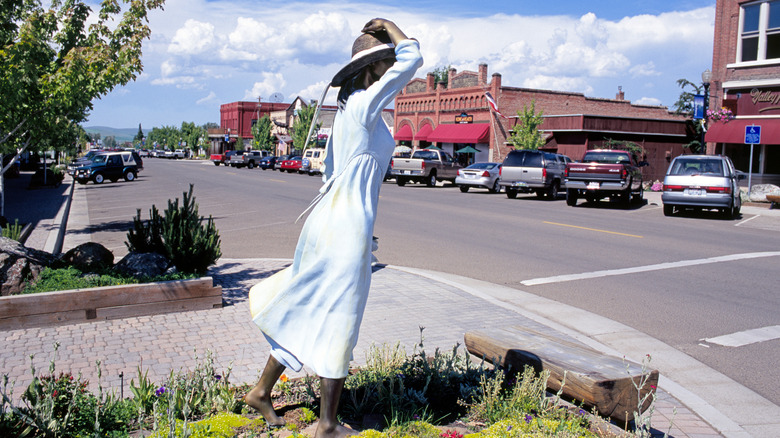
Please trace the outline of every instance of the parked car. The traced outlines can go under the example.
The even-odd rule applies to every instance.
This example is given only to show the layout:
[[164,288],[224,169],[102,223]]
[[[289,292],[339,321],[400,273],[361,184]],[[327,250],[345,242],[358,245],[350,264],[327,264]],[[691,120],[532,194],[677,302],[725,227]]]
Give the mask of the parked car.
[[402,186],[411,181],[425,184],[429,187],[434,187],[439,180],[446,180],[454,182],[461,167],[459,163],[449,154],[437,148],[415,150],[410,158],[394,157],[391,162],[391,174],[395,177],[397,185]]
[[478,162],[458,171],[458,175],[455,180],[455,184],[459,186],[461,192],[467,192],[472,187],[479,187],[486,188],[492,193],[496,193],[500,192],[499,179],[500,170],[502,166],[500,163],[482,162]]
[[260,159],[257,166],[264,170],[270,169],[274,170],[274,167],[277,161],[277,157],[270,155]]
[[283,161],[280,168],[281,171],[286,171],[290,173],[298,172],[302,165],[302,156],[295,156]]
[[106,153],[103,151],[94,149],[87,152],[84,156],[71,161],[67,168],[67,173],[72,176],[74,175],[76,169],[80,167],[90,163],[93,157],[99,154]]
[[90,162],[76,169],[74,177],[78,183],[85,184],[91,179],[95,184],[102,184],[106,179],[115,182],[122,178],[128,181],[132,181],[136,179],[138,173],[142,168],[142,161],[136,152],[112,152],[95,155]]
[[274,169],[275,170],[281,170],[281,166],[283,162],[295,156],[291,154],[286,154],[278,157],[275,164]]
[[322,165],[326,156],[326,148],[310,148],[304,152],[301,169],[298,171],[302,173],[307,173],[310,175],[314,175],[321,172]]
[[728,157],[711,155],[681,155],[672,160],[665,176],[662,195],[663,209],[665,216],[671,216],[677,211],[689,208],[698,209],[719,209],[726,217],[733,218],[738,216],[741,208],[741,199],[738,181],[745,178],[744,173],[736,170],[732,162]]
[[578,198],[583,197],[589,202],[596,202],[604,198],[620,201],[623,205],[628,205],[632,202],[640,205],[643,201],[643,176],[640,168],[649,164],[645,161],[638,161],[634,153],[623,150],[607,150],[598,149],[586,151],[581,162],[567,164],[565,172],[565,181],[567,192],[567,205],[576,206]]
[[507,155],[501,167],[499,185],[505,188],[507,197],[512,199],[516,198],[518,192],[528,193],[535,192],[538,198],[546,197],[549,201],[556,199],[558,193],[564,185],[564,174],[567,163],[573,162],[568,156],[537,150],[514,150]]

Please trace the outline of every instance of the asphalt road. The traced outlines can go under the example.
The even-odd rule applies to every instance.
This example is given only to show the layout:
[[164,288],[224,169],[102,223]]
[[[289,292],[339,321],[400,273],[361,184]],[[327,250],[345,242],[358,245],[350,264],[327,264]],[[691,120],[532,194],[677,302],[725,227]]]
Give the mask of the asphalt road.
[[[780,258],[780,233],[776,227],[746,215],[736,220],[725,220],[711,213],[665,218],[659,205],[651,203],[628,209],[605,203],[568,207],[562,197],[556,201],[537,200],[534,195],[521,195],[514,199],[474,189],[464,194],[450,184],[433,188],[413,184],[401,188],[387,181],[382,190],[375,235],[380,238],[377,256],[382,263],[447,272],[501,284],[569,304],[626,324],[686,353],[780,405],[780,338],[731,348],[703,340],[751,329],[780,326],[780,297],[775,276]],[[291,258],[303,220],[294,221],[316,195],[321,183],[320,177],[267,171],[218,167],[206,162],[148,159],[137,181],[86,185],[93,240],[106,245],[119,258],[127,252],[124,241],[138,208],[146,220],[153,204],[163,211],[169,199],[178,198],[192,184],[201,215],[214,217],[221,236],[223,257],[243,258]]]

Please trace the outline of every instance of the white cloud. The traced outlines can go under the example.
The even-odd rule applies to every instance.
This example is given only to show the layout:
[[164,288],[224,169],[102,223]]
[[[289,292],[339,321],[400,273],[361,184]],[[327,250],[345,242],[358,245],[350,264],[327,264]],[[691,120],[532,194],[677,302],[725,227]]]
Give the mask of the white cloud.
[[207,96],[200,99],[196,101],[196,104],[199,105],[207,104],[215,101],[216,99],[216,93],[212,91]]
[[[326,86],[331,81],[327,80],[324,80],[311,85],[297,92],[296,95],[308,100],[320,100],[322,93]],[[324,100],[324,105],[335,105],[338,93],[338,89],[334,88],[330,88]]]
[[213,24],[204,22],[200,22],[193,19],[188,19],[183,26],[177,30],[168,48],[169,53],[188,55],[192,55],[204,53],[211,49],[216,39],[214,33],[215,28]]
[[523,87],[537,89],[578,92],[583,93],[587,95],[593,93],[593,88],[586,83],[584,79],[575,77],[567,77],[553,76],[537,75],[527,79],[523,83]]
[[276,73],[262,72],[263,81],[259,82],[255,82],[250,90],[246,90],[243,99],[246,100],[256,100],[260,97],[267,101],[270,95],[275,92],[280,92],[286,84],[284,77],[281,73]]
[[659,76],[662,74],[656,70],[654,62],[651,61],[644,64],[634,65],[630,70],[632,77],[651,76]]
[[655,98],[647,97],[643,97],[633,102],[635,104],[640,105],[657,106],[662,104],[662,103],[659,99]]

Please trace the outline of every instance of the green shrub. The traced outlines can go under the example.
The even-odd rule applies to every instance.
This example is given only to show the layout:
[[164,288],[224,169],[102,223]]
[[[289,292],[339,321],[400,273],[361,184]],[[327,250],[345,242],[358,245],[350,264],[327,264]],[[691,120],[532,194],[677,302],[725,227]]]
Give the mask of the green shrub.
[[9,223],[6,227],[2,228],[2,237],[9,238],[13,240],[19,241],[21,236],[21,232],[23,227],[18,223],[18,219],[16,219],[13,225]]
[[164,255],[169,258],[179,271],[187,273],[204,273],[208,267],[216,262],[221,255],[219,234],[211,215],[204,226],[193,196],[193,185],[191,184],[188,192],[184,193],[181,207],[177,198],[173,201],[168,200],[168,207],[162,217],[154,205],[150,211],[150,219],[146,224],[140,219],[140,209],[134,221],[134,227],[128,232],[126,245],[130,251],[139,252],[156,252]]
[[85,276],[81,271],[73,267],[64,268],[44,268],[36,280],[26,285],[22,293],[28,294],[64,290],[80,289],[109,286],[163,281],[182,280],[198,277],[194,274],[188,274],[176,273],[153,277],[127,277],[110,270],[100,273]]

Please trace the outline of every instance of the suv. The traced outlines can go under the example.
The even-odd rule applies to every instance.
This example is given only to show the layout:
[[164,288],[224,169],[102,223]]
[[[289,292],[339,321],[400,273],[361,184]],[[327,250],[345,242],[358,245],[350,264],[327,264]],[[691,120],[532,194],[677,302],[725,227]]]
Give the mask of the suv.
[[664,178],[662,197],[664,215],[669,216],[673,215],[676,210],[681,211],[687,208],[700,209],[719,209],[727,218],[735,218],[739,215],[741,207],[741,195],[738,181],[745,179],[745,174],[735,169],[731,160],[727,156],[711,155],[682,155],[673,159]]
[[77,182],[85,184],[90,180],[97,184],[101,184],[107,179],[116,182],[119,178],[123,178],[127,181],[134,181],[139,171],[143,169],[143,164],[139,155],[135,152],[110,152],[107,153],[95,155],[89,163],[86,163],[76,169],[73,175]]
[[499,186],[505,188],[507,197],[511,199],[516,198],[518,192],[529,193],[534,191],[539,198],[546,196],[548,200],[555,200],[564,180],[563,174],[566,168],[566,164],[573,161],[568,156],[537,150],[514,150],[509,153],[503,162],[500,172]]
[[321,169],[326,155],[326,148],[312,148],[307,150],[306,150],[303,156],[302,165],[298,172],[303,173],[308,173],[309,175],[313,175],[317,173],[321,173]]

